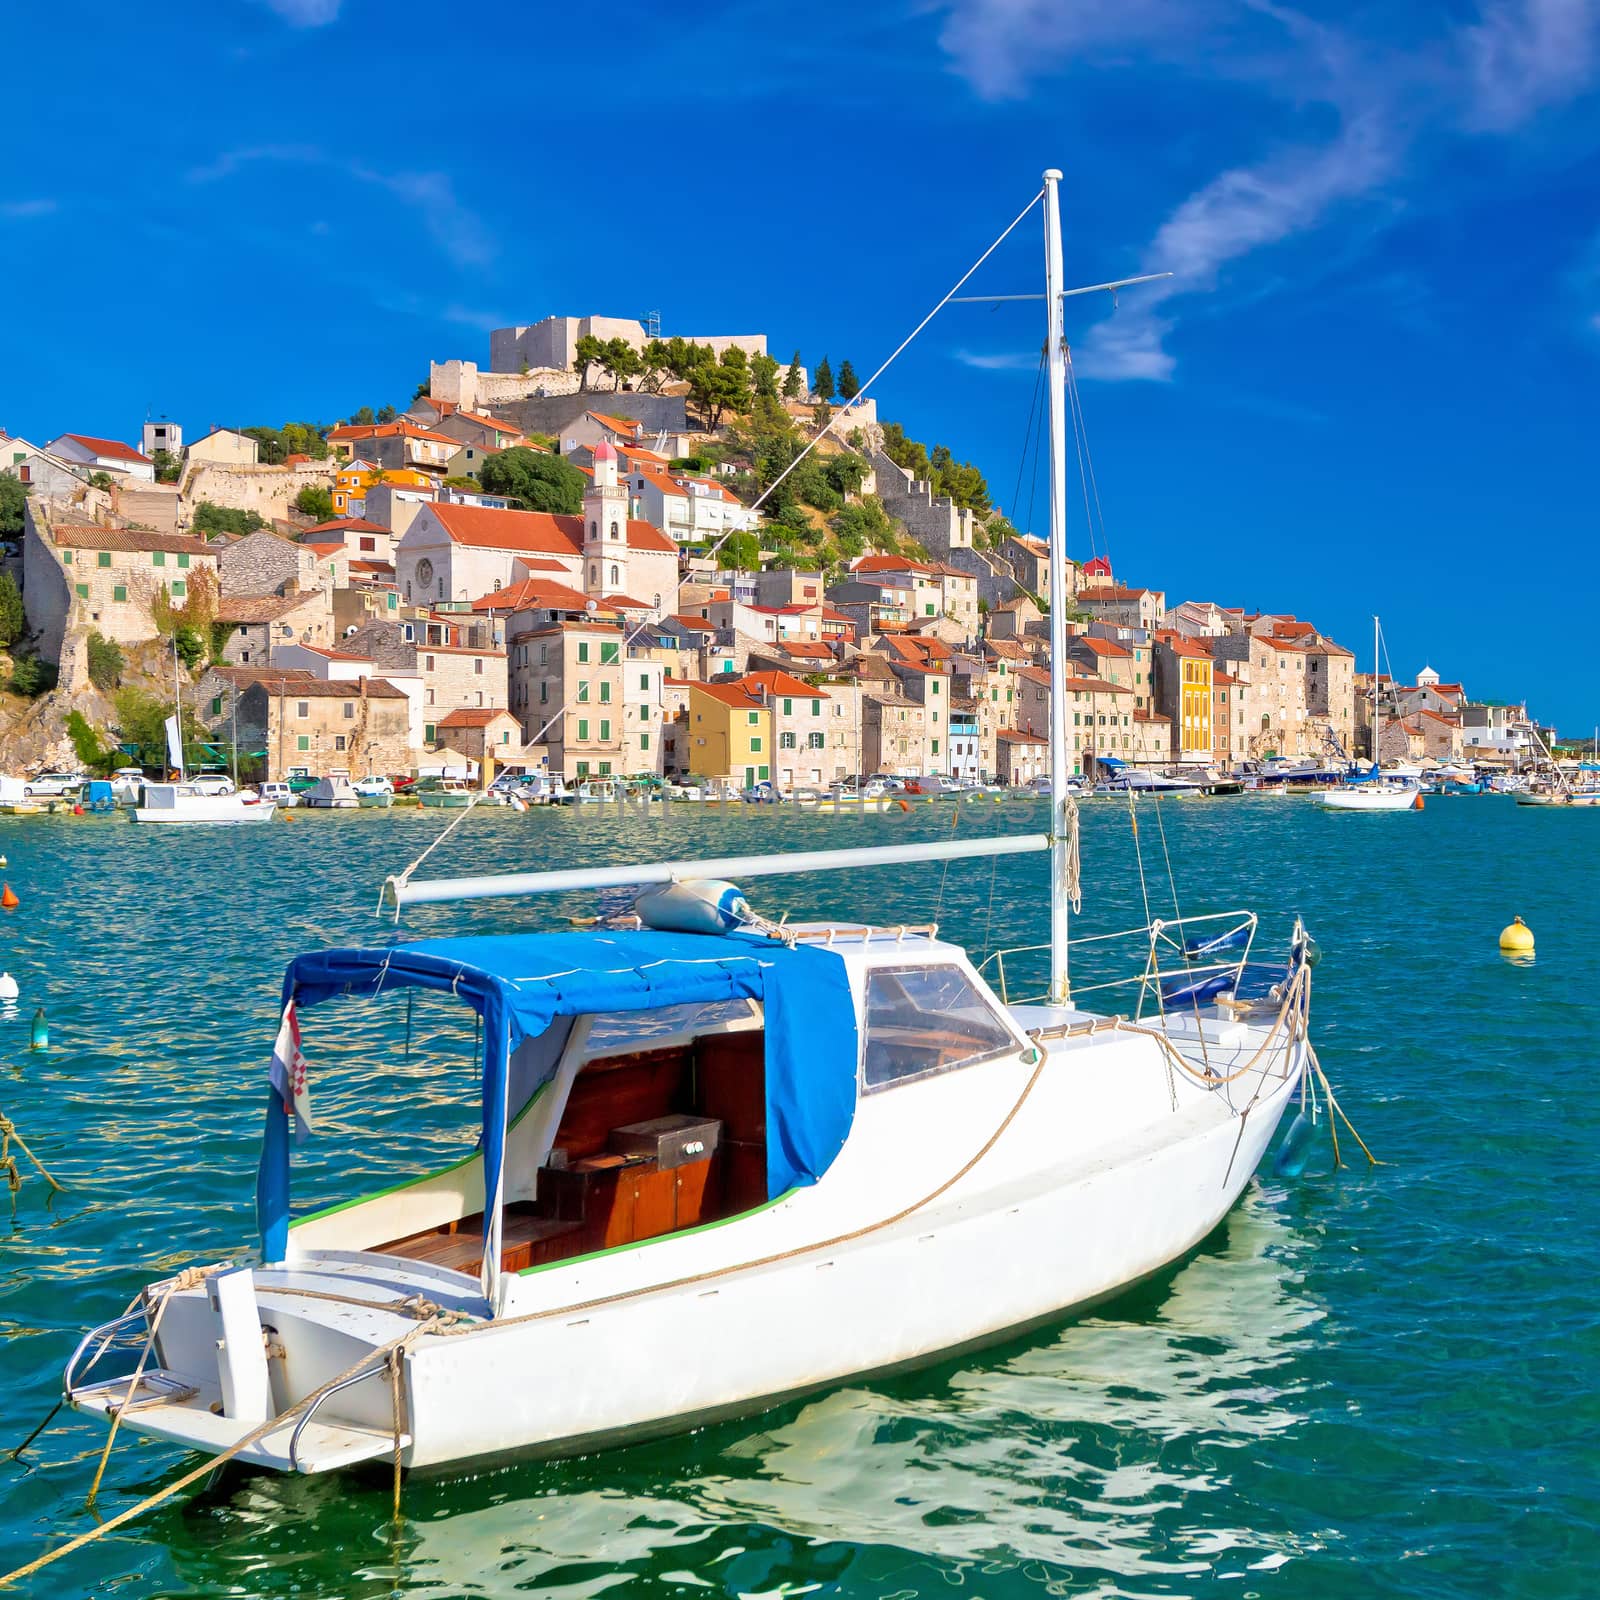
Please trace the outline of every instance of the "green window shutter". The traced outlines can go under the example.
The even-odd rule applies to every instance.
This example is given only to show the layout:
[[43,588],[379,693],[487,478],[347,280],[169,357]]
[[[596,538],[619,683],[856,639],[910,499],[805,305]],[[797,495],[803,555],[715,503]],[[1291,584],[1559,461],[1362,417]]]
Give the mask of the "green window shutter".
[[178,558],[178,565],[180,569],[187,569],[190,564],[190,556],[186,553],[179,553]]
[[579,641],[577,648],[577,661],[580,663],[587,663],[589,659],[589,649],[587,641]]
[[650,748],[650,735],[647,733],[641,733],[640,738],[640,749],[644,752],[648,752]]
[[650,680],[648,672],[640,675],[640,690],[648,692],[650,686]]
[[126,602],[128,597],[126,586],[118,585],[114,586],[113,595],[114,601],[119,602]]
[[763,781],[769,779],[770,773],[767,765],[762,765],[758,767],[758,778]]
[[299,735],[297,738],[297,749],[300,753],[309,751],[310,745],[310,740],[308,735]]
[[436,742],[436,724],[425,724],[424,732],[425,742],[431,744]]
[[611,736],[611,722],[607,719],[601,719],[599,725],[600,734],[599,734],[601,742],[606,742],[610,740]]
[[930,616],[935,615],[935,606],[931,603],[925,604],[925,615]]
[[102,568],[109,568],[112,564],[110,551],[98,552],[97,565]]
[[602,681],[600,685],[600,699],[601,703],[610,703],[611,699],[611,685],[609,681]]
[[85,583],[80,583],[75,585],[76,594],[80,598],[86,600],[89,598],[89,586]]
[[186,582],[183,580],[174,580],[171,585],[171,592],[174,598],[179,598],[186,595]]
[[601,654],[600,659],[602,664],[615,663],[618,659],[619,646],[615,643],[602,643],[601,648]]
[[748,724],[752,726],[759,725],[760,716],[759,712],[753,711],[749,711],[747,715]]
[[73,552],[69,549],[63,551],[62,556],[64,564],[71,564],[73,560]]
[[610,761],[600,761],[598,765],[598,775],[603,777],[611,775],[612,769]]
[[792,699],[786,697],[783,702],[783,713],[786,717],[793,715],[792,706]]
[[578,738],[582,741],[587,741],[589,737],[589,725],[587,719],[580,719],[578,723]]
[[820,698],[811,700],[811,711],[813,716],[821,716]]
[[165,567],[165,552],[160,550],[152,552],[152,565],[156,567]]
[[934,756],[939,754],[939,740],[935,738],[936,739],[931,740],[931,752]]
[[589,763],[585,760],[581,760],[576,763],[576,775],[580,778],[586,777],[589,772]]
[[221,716],[223,707],[223,698],[220,696],[214,696],[211,702],[211,716]]
[[752,736],[749,741],[750,749],[752,753],[760,753],[761,749],[761,739],[756,736]]

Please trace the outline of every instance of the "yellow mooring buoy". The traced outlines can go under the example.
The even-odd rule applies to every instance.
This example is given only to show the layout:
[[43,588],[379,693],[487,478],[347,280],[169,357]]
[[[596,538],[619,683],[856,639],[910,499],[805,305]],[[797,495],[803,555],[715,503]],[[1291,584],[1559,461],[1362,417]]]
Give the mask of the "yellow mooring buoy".
[[1526,926],[1520,916],[1515,916],[1512,924],[1504,928],[1499,935],[1499,948],[1505,952],[1530,954],[1534,951],[1535,943],[1533,931]]

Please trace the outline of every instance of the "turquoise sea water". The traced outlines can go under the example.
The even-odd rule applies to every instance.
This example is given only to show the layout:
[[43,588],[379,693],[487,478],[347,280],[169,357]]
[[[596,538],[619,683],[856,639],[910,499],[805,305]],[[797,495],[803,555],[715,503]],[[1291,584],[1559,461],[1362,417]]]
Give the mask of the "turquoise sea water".
[[[1600,815],[1440,797],[1422,815],[1337,816],[1295,799],[1140,804],[1152,912],[1171,914],[1163,835],[1184,913],[1252,905],[1274,950],[1300,911],[1320,941],[1313,1023],[1325,1067],[1383,1167],[1330,1173],[1325,1152],[1294,1182],[1263,1177],[1192,1259],[1096,1316],[913,1377],[852,1387],[757,1418],[619,1454],[458,1479],[408,1479],[401,1525],[391,1525],[387,1480],[227,1476],[55,1565],[20,1588],[25,1595],[439,1597],[629,1593],[926,1595],[1579,1596],[1595,1592],[1600,1561],[1600,1363],[1592,1003],[1600,983]],[[72,1190],[51,1203],[31,1172],[0,1232],[0,1446],[19,1441],[55,1400],[62,1365],[84,1327],[114,1315],[152,1275],[253,1245],[252,1177],[281,967],[300,949],[389,938],[371,915],[378,885],[441,828],[439,814],[351,813],[246,830],[146,830],[117,819],[0,819],[0,850],[22,905],[0,923],[0,962],[22,985],[17,1013],[0,1019],[0,1106]],[[320,1134],[296,1170],[297,1198],[344,1196],[460,1150],[467,1128],[471,1023],[445,1006],[418,1007],[408,1056],[393,1015],[326,1007],[307,1020]],[[884,842],[1042,825],[1041,806],[936,807],[861,819],[746,815],[474,812],[431,859],[424,874]],[[751,883],[765,912],[939,921],[972,948],[1044,938],[1043,857]],[[0,1571],[92,1525],[82,1504],[104,1433],[66,1416],[17,1463],[0,1456]],[[1084,806],[1085,934],[1144,920],[1126,810]],[[98,1509],[110,1516],[198,1459],[132,1438],[118,1443]],[[418,910],[409,933],[556,924],[575,902]],[[1496,933],[1516,912],[1537,931],[1537,960],[1517,967],[1497,954]],[[28,1051],[29,1017],[45,1005],[50,1049]],[[660,1349],[640,1354],[666,1367],[696,1354]]]

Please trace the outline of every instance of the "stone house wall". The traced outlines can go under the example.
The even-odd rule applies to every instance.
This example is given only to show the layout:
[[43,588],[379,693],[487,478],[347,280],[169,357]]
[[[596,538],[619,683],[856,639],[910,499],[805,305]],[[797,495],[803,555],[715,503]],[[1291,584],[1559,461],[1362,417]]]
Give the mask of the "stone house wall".
[[291,505],[301,489],[310,486],[332,489],[337,462],[331,458],[294,467],[261,465],[252,466],[204,462],[187,469],[182,485],[183,519],[187,525],[196,506],[205,501],[220,507],[254,511],[268,521],[287,519]]

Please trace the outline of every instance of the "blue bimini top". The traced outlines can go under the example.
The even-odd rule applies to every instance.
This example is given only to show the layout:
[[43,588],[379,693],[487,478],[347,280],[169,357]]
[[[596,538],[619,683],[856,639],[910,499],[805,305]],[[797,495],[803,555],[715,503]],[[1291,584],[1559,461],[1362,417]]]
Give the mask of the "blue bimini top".
[[[657,931],[521,934],[425,940],[377,949],[333,949],[301,955],[286,970],[282,999],[308,1008],[340,994],[370,998],[392,989],[419,988],[450,992],[483,1017],[482,1109],[485,1209],[484,1291],[492,1306],[498,1271],[502,1175],[510,1059],[519,1044],[544,1032],[555,1018],[651,1010],[684,1004],[750,999],[764,1005],[768,1195],[815,1182],[841,1151],[854,1117],[858,1044],[854,1006],[844,963],[834,951],[743,934],[702,935]],[[286,1257],[289,1220],[289,1115],[280,1093],[271,1090],[256,1199],[265,1261]]]

